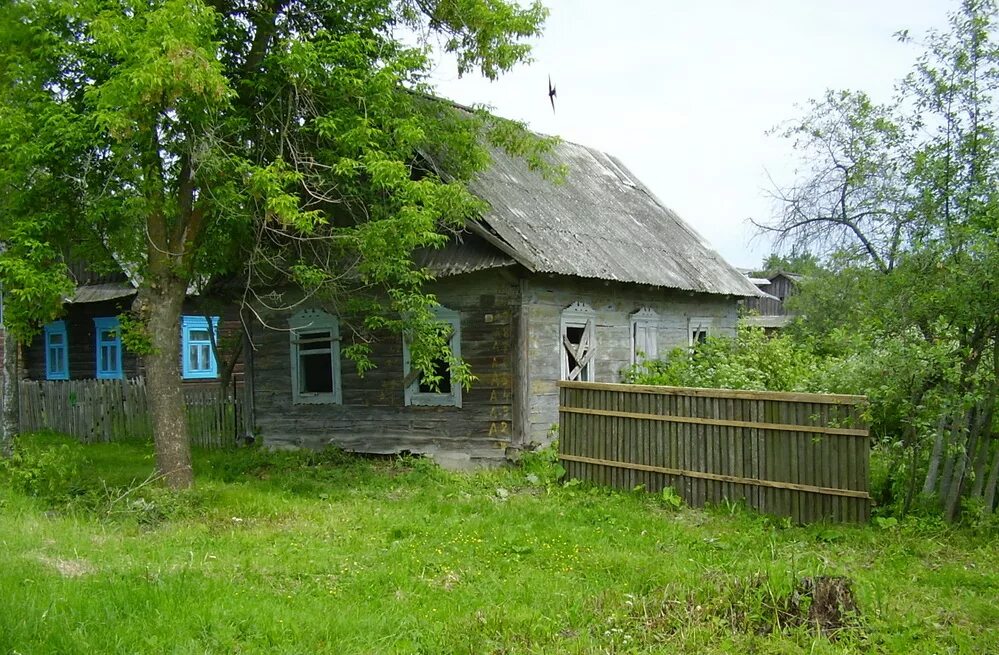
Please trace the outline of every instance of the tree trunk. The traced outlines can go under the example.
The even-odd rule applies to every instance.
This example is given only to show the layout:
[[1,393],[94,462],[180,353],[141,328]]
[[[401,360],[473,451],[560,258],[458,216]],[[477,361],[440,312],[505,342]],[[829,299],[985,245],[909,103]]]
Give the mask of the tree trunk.
[[[939,493],[939,497],[942,507],[943,503],[949,492],[950,485],[953,475],[953,468],[958,456],[957,454],[944,452],[944,468],[939,481],[940,486]],[[950,447],[960,439],[960,429],[957,418],[951,416],[947,438],[948,450],[953,449]]]
[[0,417],[0,457],[8,457],[12,454],[14,441],[19,432],[19,376],[18,363],[19,345],[16,339],[9,331],[3,330],[3,344],[2,417]]
[[966,429],[964,430],[966,434],[962,450],[958,452],[953,474],[947,494],[944,499],[944,518],[951,523],[956,517],[960,508],[960,500],[964,485],[966,471],[969,463],[969,459],[973,454],[977,437],[977,414],[974,408],[967,412]]
[[997,487],[999,484],[999,447],[996,446],[988,482],[985,491],[984,496],[986,511],[991,513],[995,504]]
[[941,461],[946,445],[946,416],[941,416],[938,422],[936,436],[932,450],[927,472],[922,491],[923,495],[930,496],[936,487]]
[[168,487],[175,489],[189,488],[194,483],[185,404],[179,367],[180,357],[180,317],[186,289],[181,281],[161,276],[159,284],[143,289],[139,299],[141,312],[145,319],[153,351],[146,359],[147,389],[152,417],[157,471]]
[[972,498],[981,498],[983,493],[986,475],[986,468],[990,452],[991,440],[983,437],[986,435],[980,435],[974,460],[974,465],[973,469],[974,477],[972,488],[970,494]]

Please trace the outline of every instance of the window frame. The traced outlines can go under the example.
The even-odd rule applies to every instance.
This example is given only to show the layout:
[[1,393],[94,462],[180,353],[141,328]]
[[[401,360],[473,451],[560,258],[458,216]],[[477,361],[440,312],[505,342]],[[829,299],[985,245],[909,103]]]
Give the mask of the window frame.
[[[122,359],[122,346],[120,322],[118,317],[98,317],[93,319],[95,328],[95,378],[106,380],[119,380],[124,378]],[[102,357],[102,348],[114,343],[116,356],[115,369],[102,369],[101,365]],[[102,331],[112,329],[116,332],[114,340],[102,340],[101,335]]]
[[[413,376],[411,356],[407,340],[404,335],[403,340],[403,360],[404,404],[408,406],[445,406],[462,407],[462,392],[461,385],[455,377],[453,369],[449,367],[450,379],[450,392],[423,392],[419,390],[420,377],[418,373]],[[461,359],[461,315],[459,311],[450,309],[439,305],[432,310],[435,320],[449,324],[452,329],[449,344],[453,357],[457,359]],[[407,384],[406,382],[412,375],[413,379]]]
[[[658,332],[661,321],[659,314],[649,307],[644,306],[630,316],[631,365],[635,365],[645,361],[652,361],[658,359]],[[650,352],[643,351],[643,357],[639,359],[637,332],[640,328],[646,330],[646,342],[647,348],[650,341],[649,336],[651,336],[651,345]]]
[[[322,310],[306,309],[298,312],[289,319],[289,341],[292,400],[293,404],[342,404],[339,321],[337,317]],[[314,332],[323,330],[329,331],[331,343],[329,350],[331,360],[332,392],[305,392],[300,389],[300,371],[301,351],[299,347],[298,334],[303,331]]]
[[[210,338],[207,343],[210,360],[210,367],[206,370],[195,370],[191,368],[191,362],[189,356],[189,347],[192,342],[191,333],[195,331],[204,331],[211,330],[215,337],[217,343],[219,333],[218,326],[220,318],[212,315],[210,326],[208,317],[193,315],[183,315],[181,323],[181,378],[187,380],[210,379],[218,379],[218,364]],[[193,342],[200,345],[204,343],[200,341]]]
[[[66,380],[70,379],[68,354],[68,332],[65,320],[60,319],[48,323],[44,327],[45,369],[46,380]],[[62,336],[61,355],[62,373],[52,371],[52,362],[50,356],[50,349],[52,348],[51,337],[57,334]]]
[[596,314],[590,306],[578,301],[563,310],[561,314],[559,336],[560,380],[569,381],[570,374],[568,357],[569,353],[566,344],[568,340],[567,329],[573,327],[583,329],[584,337],[588,330],[591,338],[588,362],[582,366],[576,381],[585,382],[592,382],[596,380],[596,351],[597,347],[596,330]]
[[714,324],[715,320],[713,317],[693,316],[688,318],[688,324],[687,328],[688,338],[688,347],[692,349],[701,341],[695,339],[695,334],[703,332],[706,338],[712,336],[714,329]]

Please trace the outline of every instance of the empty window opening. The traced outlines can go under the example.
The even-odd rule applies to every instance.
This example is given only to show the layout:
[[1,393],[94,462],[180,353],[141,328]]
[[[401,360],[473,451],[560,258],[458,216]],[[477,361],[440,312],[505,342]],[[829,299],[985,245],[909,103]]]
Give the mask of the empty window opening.
[[291,322],[292,385],[293,401],[297,403],[341,403],[340,375],[339,325],[336,317],[317,310],[304,310],[294,316]]
[[595,339],[595,322],[592,309],[578,301],[563,311],[561,325],[561,380],[591,381],[595,380],[594,361],[596,352]]
[[713,319],[706,317],[691,317],[688,322],[688,328],[689,340],[688,345],[692,348],[700,344],[705,343],[713,331]]
[[[417,369],[412,361],[408,341],[403,338],[404,401],[407,406],[450,406],[461,407],[462,403],[461,385],[455,380],[450,358],[439,356],[432,360],[431,370],[426,373]],[[445,325],[448,346],[454,359],[461,359],[461,317],[458,311],[439,306],[433,310],[435,319]]]
[[333,341],[332,336],[328,330],[320,331],[299,333],[299,393],[332,393],[334,389],[332,356],[333,350]]
[[433,393],[446,394],[450,395],[452,391],[451,368],[447,360],[442,357],[433,360],[433,377],[437,378],[437,384],[435,385],[430,382],[425,375],[421,371],[418,388],[419,393]]

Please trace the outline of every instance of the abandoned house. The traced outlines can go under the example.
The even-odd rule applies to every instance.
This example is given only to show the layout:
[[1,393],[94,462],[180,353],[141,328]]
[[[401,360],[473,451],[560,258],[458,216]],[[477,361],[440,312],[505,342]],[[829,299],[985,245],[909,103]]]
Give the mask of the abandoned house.
[[743,302],[745,324],[762,328],[769,333],[785,328],[794,317],[786,307],[786,300],[797,293],[797,287],[802,277],[801,275],[778,270],[757,276],[746,273],[748,279],[762,292],[761,296],[746,298]]
[[752,283],[723,260],[692,228],[665,206],[615,158],[584,146],[562,141],[552,155],[569,170],[566,181],[555,186],[529,170],[525,162],[494,152],[492,166],[471,187],[492,208],[446,247],[426,254],[425,263],[438,277],[431,287],[440,304],[438,317],[452,325],[451,349],[470,365],[477,381],[467,390],[452,381],[442,360],[443,383],[437,388],[429,387],[411,367],[403,338],[386,338],[375,344],[371,357],[378,367],[362,376],[340,353],[341,318],[316,306],[266,318],[276,331],[255,322],[247,326],[253,349],[247,352],[247,386],[256,435],[271,447],[318,446],[329,442],[350,450],[375,453],[411,452],[429,454],[452,463],[500,461],[510,448],[551,439],[558,416],[558,380],[620,381],[623,368],[713,334],[734,334],[739,299],[761,295]]
[[[451,465],[500,462],[512,448],[550,440],[558,420],[558,380],[618,382],[628,366],[717,334],[734,334],[740,299],[763,296],[754,284],[724,261],[692,228],[665,206],[615,158],[584,146],[562,141],[551,155],[568,170],[564,184],[552,184],[528,169],[526,162],[494,151],[492,167],[473,182],[472,188],[491,208],[444,248],[424,253],[422,263],[437,275],[431,289],[440,303],[438,318],[452,326],[450,348],[470,366],[477,379],[468,390],[457,384],[442,360],[443,383],[431,387],[411,367],[405,339],[392,335],[375,342],[371,358],[377,367],[361,376],[353,362],[341,356],[341,316],[321,306],[304,307],[290,314],[263,315],[271,329],[254,318],[245,322],[243,357],[236,362],[232,381],[244,403],[245,427],[268,447],[317,447],[331,443],[349,450],[372,453],[423,452]],[[83,266],[70,267],[78,285],[62,316],[22,349],[22,377],[35,380],[124,379],[142,375],[143,361],[123,348],[118,316],[129,309],[137,290],[124,273],[97,275]],[[179,332],[182,356],[179,369],[186,386],[217,384],[221,372],[210,342],[241,330],[237,306],[210,313],[193,297],[185,308]]]

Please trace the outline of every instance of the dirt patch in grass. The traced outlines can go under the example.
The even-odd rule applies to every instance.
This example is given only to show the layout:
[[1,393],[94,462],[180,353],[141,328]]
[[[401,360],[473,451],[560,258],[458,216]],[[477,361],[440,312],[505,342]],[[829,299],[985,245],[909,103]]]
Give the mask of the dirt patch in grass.
[[727,577],[716,580],[711,593],[686,591],[672,586],[644,598],[630,597],[626,603],[631,610],[631,618],[647,632],[671,635],[697,625],[723,621],[733,631],[763,635],[801,627],[815,633],[835,638],[841,630],[859,626],[860,613],[849,578],[838,576],[815,576],[801,578],[789,586],[762,574],[738,578]]
[[69,578],[78,578],[93,573],[95,569],[88,561],[80,559],[71,559],[55,558],[44,555],[37,555],[37,560],[41,563],[55,569],[61,576]]

